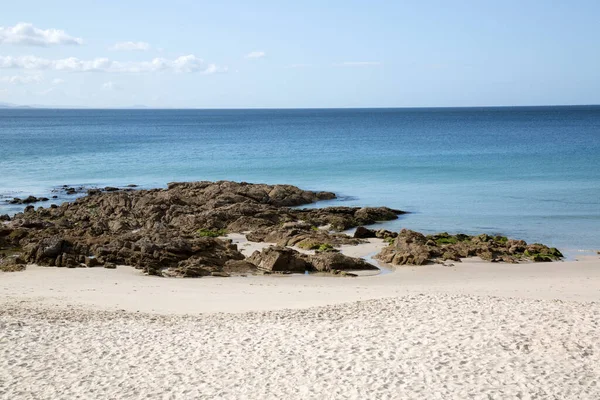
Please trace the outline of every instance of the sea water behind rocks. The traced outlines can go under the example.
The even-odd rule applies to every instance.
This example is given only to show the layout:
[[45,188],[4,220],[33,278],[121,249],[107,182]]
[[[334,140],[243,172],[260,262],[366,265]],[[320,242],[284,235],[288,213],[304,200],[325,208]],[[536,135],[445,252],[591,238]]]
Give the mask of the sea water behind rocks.
[[[12,109],[0,110],[0,214],[18,212],[23,206],[9,206],[3,200],[17,196],[36,195],[50,197],[52,189],[62,185],[121,186],[133,183],[145,187],[163,187],[171,181],[228,179],[239,181],[294,184],[307,189],[330,190],[339,194],[341,199],[317,205],[385,205],[413,212],[398,220],[384,224],[388,229],[410,228],[426,232],[498,233],[556,246],[568,252],[600,248],[600,106],[578,107],[399,109],[215,110],[68,110]],[[59,195],[58,202],[70,197]]]

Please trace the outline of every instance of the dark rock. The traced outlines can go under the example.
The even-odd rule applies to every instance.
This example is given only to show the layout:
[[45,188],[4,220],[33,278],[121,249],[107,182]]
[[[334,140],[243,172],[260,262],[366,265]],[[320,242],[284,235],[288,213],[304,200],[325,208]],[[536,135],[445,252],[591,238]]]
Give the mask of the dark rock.
[[115,269],[117,268],[116,264],[109,262],[108,262],[104,264],[104,268],[109,269]]
[[12,200],[8,201],[10,205],[11,204],[30,204],[38,202],[48,201],[49,199],[45,197],[41,197],[39,198],[31,195],[23,199],[17,198],[13,198]]
[[228,260],[223,267],[223,271],[230,274],[249,274],[247,273],[253,274],[258,271],[258,267],[250,262],[245,260]]
[[335,252],[324,252],[309,256],[309,261],[315,270],[322,272],[327,272],[337,270],[341,271],[356,270],[378,270],[378,268],[362,259],[347,256],[343,254]]
[[104,191],[108,192],[112,192],[119,191],[119,188],[115,187],[112,187],[108,186],[104,188]]
[[95,267],[101,265],[101,264],[97,258],[93,257],[85,257],[84,260],[84,264],[88,267],[90,268]]
[[462,258],[477,256],[486,261],[495,262],[517,263],[522,260],[529,260],[537,262],[552,261],[562,258],[562,254],[557,249],[538,244],[527,245],[523,240],[514,240],[501,236],[491,236],[486,234],[471,236],[462,234],[452,235],[445,233],[426,236],[417,232],[402,230],[392,244],[381,251],[376,257],[385,262],[397,265],[409,264],[414,265],[420,265],[433,262],[442,262],[448,260],[458,261]]
[[362,226],[358,226],[360,227],[357,227],[355,232],[354,234],[354,238],[375,238],[377,233],[373,230],[366,228]]
[[398,235],[398,233],[382,229],[375,231],[375,233],[376,237],[382,239],[393,239],[397,237]]
[[247,261],[257,266],[260,271],[271,272],[279,272],[302,273],[306,271],[312,270],[312,266],[308,263],[303,255],[295,250],[283,247],[276,246],[266,248],[261,251],[262,252],[256,251],[249,257]]
[[300,223],[286,223],[279,227],[269,227],[257,229],[245,235],[249,241],[264,242],[272,242],[282,247],[289,246],[297,246],[306,250],[317,249],[323,246],[327,246],[331,247],[343,245],[356,245],[362,242],[361,240],[352,238],[347,235],[339,233],[330,233],[325,230],[315,229],[310,224]]
[[0,255],[0,272],[15,272],[22,271],[26,269],[26,261],[19,257],[7,257]]
[[7,214],[3,214],[5,215],[0,215],[0,221],[10,221],[11,219],[9,215]]
[[416,265],[422,265],[429,262],[432,255],[427,244],[428,239],[423,234],[409,230],[403,229],[398,235],[395,240],[391,245],[383,249],[376,257],[384,262],[399,265],[411,264]]
[[[319,225],[357,226],[364,219],[396,217],[396,211],[385,208],[338,207],[302,210],[290,207],[333,198],[334,193],[305,191],[291,185],[267,185],[221,181],[213,182],[173,183],[166,189],[123,191],[90,191],[90,195],[62,205],[19,213],[6,226],[13,230],[3,240],[25,248],[29,261],[48,266],[72,266],[93,263],[88,257],[95,257],[101,265],[109,263],[135,266],[151,275],[168,276],[204,276],[216,272],[237,273],[236,269],[250,274],[257,270],[251,264],[233,263],[245,259],[236,247],[226,240],[205,236],[205,232],[218,232],[220,237],[227,232],[243,232],[251,230],[258,240],[272,240],[283,245],[319,249],[328,249],[343,244],[359,244],[360,240],[341,234],[315,229]],[[278,263],[262,270],[303,271],[309,267],[305,258],[294,255],[291,269]],[[84,191],[84,187],[65,186],[59,189],[63,193]]]

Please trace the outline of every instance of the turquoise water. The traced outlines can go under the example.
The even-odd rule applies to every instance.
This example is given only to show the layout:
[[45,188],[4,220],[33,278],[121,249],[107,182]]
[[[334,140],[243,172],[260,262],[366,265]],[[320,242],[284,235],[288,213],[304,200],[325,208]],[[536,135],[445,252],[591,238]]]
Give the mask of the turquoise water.
[[[328,204],[359,205],[385,205],[413,212],[398,220],[384,225],[392,230],[407,227],[427,232],[441,231],[475,233],[498,233],[556,246],[566,251],[600,249],[600,106],[576,107],[418,109],[255,110],[0,110],[0,197],[50,194],[52,189],[61,185],[125,185],[133,183],[146,187],[164,186],[170,181],[222,179],[272,183],[290,183],[304,188],[335,191],[341,198]],[[20,208],[0,203],[0,213],[13,213]]]

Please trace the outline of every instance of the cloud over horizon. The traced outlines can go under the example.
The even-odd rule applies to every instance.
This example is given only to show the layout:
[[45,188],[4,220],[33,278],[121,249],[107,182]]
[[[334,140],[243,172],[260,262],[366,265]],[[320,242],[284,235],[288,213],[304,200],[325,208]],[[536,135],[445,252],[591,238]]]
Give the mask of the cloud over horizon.
[[47,59],[34,56],[21,56],[17,57],[9,56],[0,56],[0,69],[50,70],[72,72],[83,72],[134,73],[171,71],[181,73],[196,73],[210,74],[218,72],[225,72],[227,68],[220,68],[213,64],[208,64],[202,59],[190,54],[191,55],[181,56],[173,60],[162,58],[155,58],[150,61],[136,62],[126,62],[114,61],[107,58],[98,58],[91,60],[82,60],[75,57],[71,57],[63,59]]
[[117,51],[148,51],[151,47],[149,43],[145,42],[139,42],[128,41],[124,42],[119,42],[110,47],[110,50]]
[[354,66],[358,67],[365,66],[377,66],[382,65],[382,63],[377,61],[348,61],[337,64],[334,65],[339,66],[347,66],[351,67]]
[[11,27],[0,27],[0,44],[7,44],[33,46],[68,45],[79,45],[83,44],[83,39],[68,35],[65,31],[56,29],[41,29],[36,27],[30,23],[25,23],[21,22]]
[[248,53],[245,57],[245,58],[250,59],[255,59],[262,58],[266,56],[266,53],[263,51],[255,51]]

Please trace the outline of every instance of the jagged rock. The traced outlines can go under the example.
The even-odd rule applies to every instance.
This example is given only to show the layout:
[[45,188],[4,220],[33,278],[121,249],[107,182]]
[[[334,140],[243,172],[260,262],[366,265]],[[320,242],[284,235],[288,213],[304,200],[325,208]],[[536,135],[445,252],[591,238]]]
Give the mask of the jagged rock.
[[397,236],[392,244],[381,251],[376,257],[382,261],[388,263],[399,265],[411,264],[416,265],[422,265],[430,262],[432,255],[427,244],[427,239],[423,234],[409,230],[403,229]]
[[0,255],[0,271],[7,272],[15,272],[22,271],[26,269],[26,261],[21,258],[17,256],[8,257]]
[[420,265],[433,262],[441,262],[449,260],[458,261],[462,258],[477,256],[486,261],[516,263],[522,260],[528,260],[537,262],[558,260],[564,256],[557,249],[538,244],[527,245],[523,240],[511,240],[502,236],[491,236],[486,234],[471,236],[462,234],[452,235],[445,233],[426,236],[420,233],[404,229],[398,235],[392,244],[381,251],[376,257],[384,262],[399,265],[409,264],[414,265]]
[[362,226],[358,226],[360,227],[357,227],[355,232],[353,236],[355,237],[353,238],[359,238],[363,239],[364,238],[375,238],[377,233],[373,230],[366,228]]
[[397,237],[398,235],[398,233],[383,229],[380,229],[375,232],[376,237],[382,239],[393,239]]
[[338,271],[358,270],[378,270],[378,268],[362,259],[347,256],[341,253],[333,252],[323,252],[308,257],[310,263],[316,271],[325,272],[340,270]]
[[376,222],[397,219],[399,214],[405,214],[405,211],[391,209],[386,207],[376,207],[378,208],[368,207],[361,208],[355,207],[329,207],[320,209],[291,210],[297,219],[305,221],[315,226],[320,226],[329,225],[334,230],[342,231],[356,226],[372,224]]
[[271,242],[283,247],[288,246],[297,246],[304,249],[317,249],[322,246],[325,246],[356,245],[362,242],[361,240],[352,238],[347,235],[339,233],[330,233],[324,230],[316,229],[309,224],[303,223],[304,224],[287,223],[280,227],[262,228],[246,234],[247,239],[251,241],[262,242]]
[[[250,264],[232,263],[245,259],[235,246],[214,236],[221,236],[227,232],[241,232],[252,230],[254,235],[288,246],[296,245],[308,248],[328,248],[344,244],[358,244],[360,240],[313,227],[330,224],[336,229],[355,226],[380,218],[390,219],[402,212],[383,207],[377,208],[340,207],[301,210],[291,207],[336,197],[333,193],[305,191],[291,185],[268,185],[220,181],[211,182],[172,183],[165,189],[127,191],[110,188],[90,189],[89,195],[59,206],[35,210],[30,206],[22,213],[17,214],[5,227],[12,230],[1,239],[7,244],[23,247],[27,259],[40,265],[68,267],[114,264],[131,265],[153,275],[200,276],[223,272],[236,274],[238,269],[250,274],[257,269]],[[296,259],[286,271],[304,271],[307,262],[300,257],[292,256]],[[58,191],[75,194],[88,189],[84,187],[71,187],[65,185]],[[280,263],[275,263],[275,267],[264,267],[263,270],[278,270]]]
[[247,273],[253,274],[258,271],[258,267],[254,264],[246,260],[228,260],[223,267],[223,271],[231,275],[236,274],[249,274]]
[[88,268],[92,268],[101,265],[101,264],[97,258],[93,257],[85,257],[84,259],[84,263]]
[[314,269],[307,261],[304,255],[292,249],[277,246],[265,248],[261,251],[256,251],[246,260],[249,262],[257,266],[258,269],[265,272],[277,272],[302,273]]
[[9,204],[32,204],[32,203],[48,201],[49,199],[45,197],[42,197],[38,198],[31,195],[23,199],[17,198],[12,198],[14,199],[8,201]]
[[3,221],[10,221],[11,219],[9,215],[7,214],[3,214],[5,215],[0,215],[0,222]]

